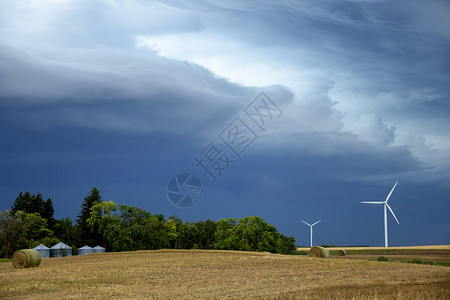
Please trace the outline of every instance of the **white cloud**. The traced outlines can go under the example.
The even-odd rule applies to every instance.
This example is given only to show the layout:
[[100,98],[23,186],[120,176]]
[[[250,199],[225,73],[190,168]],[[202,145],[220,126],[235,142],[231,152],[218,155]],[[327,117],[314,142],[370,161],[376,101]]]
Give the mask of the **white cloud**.
[[[274,47],[269,49],[265,48],[254,48],[249,45],[244,44],[237,40],[231,40],[216,33],[200,32],[195,33],[190,33],[148,36],[137,36],[137,46],[147,48],[154,51],[160,55],[171,59],[184,60],[200,65],[212,71],[218,76],[243,85],[250,86],[267,86],[281,83],[286,84],[293,83],[293,70],[273,59],[273,51],[278,50]],[[283,53],[283,48],[279,50]]]
[[346,124],[349,131],[354,133],[362,140],[379,145],[383,146],[387,146],[394,143],[396,135],[394,126],[389,127],[382,121],[381,117],[377,116],[373,114],[366,114],[361,116],[359,122],[351,124]]

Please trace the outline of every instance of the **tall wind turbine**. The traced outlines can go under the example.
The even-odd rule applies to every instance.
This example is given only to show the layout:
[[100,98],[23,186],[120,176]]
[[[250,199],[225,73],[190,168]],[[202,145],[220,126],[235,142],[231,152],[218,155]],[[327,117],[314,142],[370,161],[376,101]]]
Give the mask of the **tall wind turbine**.
[[388,195],[385,201],[383,202],[362,202],[360,203],[375,204],[384,204],[384,219],[385,239],[385,247],[388,247],[388,239],[387,220],[387,210],[388,208],[399,225],[399,222],[390,206],[389,207],[388,201],[398,182],[396,182],[394,186]]
[[322,221],[320,220],[318,221],[313,224],[312,225],[302,220],[300,220],[304,223],[309,226],[310,226],[310,246],[312,249],[313,245],[313,241],[312,243],[313,235],[313,229],[312,227],[318,223]]

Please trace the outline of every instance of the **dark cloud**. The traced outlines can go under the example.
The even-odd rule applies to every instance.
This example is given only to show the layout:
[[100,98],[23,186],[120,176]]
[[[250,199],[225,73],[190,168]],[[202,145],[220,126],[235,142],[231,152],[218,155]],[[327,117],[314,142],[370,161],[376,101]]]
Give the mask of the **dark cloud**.
[[[448,209],[449,149],[448,139],[450,79],[448,2],[444,1],[421,2],[417,1],[245,1],[100,1],[69,0],[59,1],[1,2],[0,7],[0,149],[1,209],[7,209],[20,191],[41,192],[53,199],[59,217],[76,215],[82,198],[94,184],[102,191],[105,199],[140,206],[155,213],[176,214],[190,220],[259,214],[276,225],[285,233],[303,239],[299,218],[323,218],[323,233],[317,232],[318,239],[329,244],[382,244],[377,230],[382,214],[357,205],[361,200],[382,200],[396,180],[401,181],[392,204],[402,225],[391,229],[393,244],[448,243],[448,221],[431,236],[421,229],[425,220],[434,227]],[[212,184],[192,160],[211,140],[226,150],[218,135],[235,116],[245,117],[244,109],[262,90],[282,108],[283,116],[272,120],[264,133],[247,120],[259,137],[216,184]],[[201,202],[191,210],[178,210],[165,199],[165,188],[170,177],[180,171],[192,172],[200,177],[205,187]],[[425,198],[428,205],[424,210],[417,209]],[[354,226],[364,220],[368,226]],[[346,228],[341,233],[331,228]]]
[[70,67],[34,58],[14,49],[2,48],[0,78],[4,78],[5,87],[0,94],[3,117],[11,122],[21,126],[44,127],[65,125],[98,129],[138,132],[165,131],[198,131],[200,127],[208,128],[211,122],[225,121],[251,97],[258,91],[253,88],[245,88],[216,77],[213,73],[197,65],[152,56],[143,58],[138,55],[125,57],[117,55],[115,65],[100,66],[94,70],[84,70],[80,67]]

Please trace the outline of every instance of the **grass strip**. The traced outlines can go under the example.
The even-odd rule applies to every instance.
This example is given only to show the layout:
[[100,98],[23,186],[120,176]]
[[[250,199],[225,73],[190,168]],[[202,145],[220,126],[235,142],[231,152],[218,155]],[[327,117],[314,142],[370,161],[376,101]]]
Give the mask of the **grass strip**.
[[421,264],[428,265],[443,266],[450,267],[450,262],[437,262],[425,260],[419,259],[412,259],[414,260],[405,261],[401,261],[405,263]]
[[[356,254],[382,254],[392,252],[413,252],[424,251],[428,252],[449,251],[450,253],[450,250],[446,249],[425,249],[427,250],[421,249],[400,249],[402,250],[396,249],[380,249],[360,250],[356,250],[346,249],[347,255]],[[337,254],[337,250],[332,250],[334,251],[329,251],[331,252],[336,251]]]

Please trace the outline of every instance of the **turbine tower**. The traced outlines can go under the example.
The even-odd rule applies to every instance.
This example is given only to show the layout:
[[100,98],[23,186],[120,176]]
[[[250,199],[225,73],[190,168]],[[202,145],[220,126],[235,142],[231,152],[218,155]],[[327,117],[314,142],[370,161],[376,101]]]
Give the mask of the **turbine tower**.
[[399,222],[389,204],[387,203],[390,197],[398,182],[396,182],[394,186],[388,195],[385,201],[383,202],[362,202],[360,203],[373,204],[384,204],[384,221],[385,241],[385,247],[388,247],[388,238],[387,219],[387,210],[388,208],[399,225]]
[[318,223],[322,221],[320,220],[318,221],[313,224],[312,225],[302,220],[300,220],[304,223],[309,226],[310,226],[310,246],[312,249],[313,245],[313,241],[312,243],[313,235],[313,229],[312,227]]

